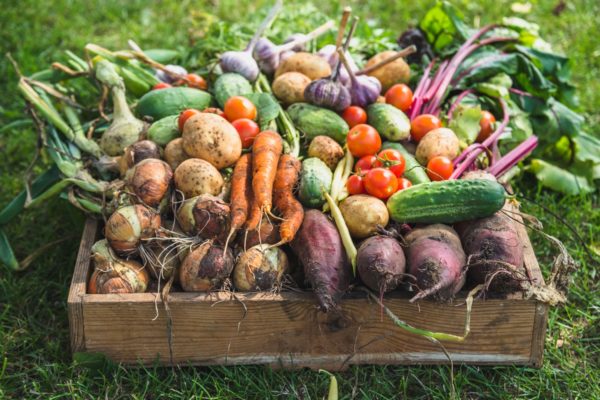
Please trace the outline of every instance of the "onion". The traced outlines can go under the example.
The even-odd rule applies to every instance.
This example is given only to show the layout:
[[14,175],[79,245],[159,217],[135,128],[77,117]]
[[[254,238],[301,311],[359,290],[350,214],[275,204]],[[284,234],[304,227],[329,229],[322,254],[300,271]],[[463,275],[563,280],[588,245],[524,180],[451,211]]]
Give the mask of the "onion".
[[233,268],[234,262],[233,254],[229,248],[225,250],[222,246],[214,245],[212,241],[207,241],[200,245],[190,252],[181,265],[179,274],[181,287],[186,291],[209,291],[215,289],[220,288],[231,272]]
[[90,279],[88,286],[88,293],[93,294],[122,293],[140,293],[145,291],[149,282],[149,278],[148,274],[141,264],[132,260],[124,260],[117,257],[110,248],[106,240],[101,240],[92,246],[92,257],[95,269]]
[[148,140],[143,140],[132,144],[126,148],[123,155],[119,159],[119,167],[121,175],[125,175],[129,169],[143,160],[148,159],[161,159],[161,154],[160,147],[152,141]]
[[105,227],[105,236],[111,246],[118,254],[126,256],[127,255],[135,254],[142,243],[142,239],[147,239],[155,236],[161,225],[161,219],[159,214],[148,208],[142,205],[135,205],[121,207],[112,214],[108,220]]
[[185,232],[191,235],[197,235],[202,238],[207,239],[215,239],[223,244],[229,231],[230,208],[229,205],[219,198],[208,194],[204,194],[184,201],[177,213],[177,219],[180,225]]
[[175,247],[169,247],[156,243],[150,247],[151,258],[147,262],[148,269],[153,277],[158,280],[169,280],[174,274],[176,283],[179,277],[178,270],[180,266],[181,262],[179,258],[179,249]]
[[150,158],[141,161],[128,171],[126,178],[127,183],[130,188],[144,204],[154,207],[158,206],[167,193],[173,177],[173,172],[167,163],[161,160]]
[[269,290],[280,285],[283,274],[288,270],[288,261],[286,253],[278,247],[272,247],[269,245],[264,244],[253,247],[241,255],[235,266],[233,277],[235,288],[241,291]]

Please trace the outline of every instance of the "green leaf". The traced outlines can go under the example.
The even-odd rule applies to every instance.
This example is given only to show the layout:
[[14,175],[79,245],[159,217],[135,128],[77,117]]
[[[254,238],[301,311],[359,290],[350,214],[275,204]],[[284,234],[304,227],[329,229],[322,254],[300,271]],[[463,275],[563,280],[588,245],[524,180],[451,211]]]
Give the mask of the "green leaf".
[[0,229],[0,262],[8,267],[13,270],[19,270],[19,263],[15,256],[10,244],[6,235],[2,229]]
[[464,106],[461,103],[454,112],[452,121],[450,122],[449,127],[454,132],[461,142],[461,146],[465,147],[474,142],[480,132],[481,107],[477,106],[474,107]]
[[436,52],[445,52],[452,51],[468,38],[473,33],[463,21],[464,16],[458,9],[446,2],[441,2],[428,11],[419,24],[419,28],[425,33],[428,41]]
[[270,93],[252,93],[243,95],[243,96],[251,101],[257,107],[259,125],[261,130],[272,129],[271,122],[276,119],[281,111],[281,107],[275,98]]
[[498,97],[505,98],[509,97],[509,91],[508,89],[512,87],[513,81],[506,73],[501,73],[494,76],[486,82],[479,83],[474,85],[474,89],[482,93],[491,97]]
[[574,174],[566,170],[539,159],[532,159],[528,170],[533,172],[540,183],[544,186],[556,191],[569,195],[576,195],[582,193],[590,193],[596,190],[588,181],[586,178]]

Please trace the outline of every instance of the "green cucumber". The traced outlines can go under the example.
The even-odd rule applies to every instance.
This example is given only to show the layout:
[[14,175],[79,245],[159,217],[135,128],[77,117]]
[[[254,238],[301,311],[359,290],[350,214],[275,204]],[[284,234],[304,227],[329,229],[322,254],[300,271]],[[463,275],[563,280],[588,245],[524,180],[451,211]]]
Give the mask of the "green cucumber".
[[252,86],[248,80],[241,75],[236,73],[224,73],[217,78],[214,84],[213,91],[218,104],[222,108],[224,107],[225,103],[230,97],[244,95],[248,94],[253,92]]
[[419,184],[397,192],[388,199],[387,206],[393,220],[402,223],[424,223],[428,224],[443,223],[447,224],[491,216],[502,208],[507,197],[504,187],[495,181],[484,179],[476,179],[472,180],[449,180]]
[[330,137],[339,143],[343,144],[346,140],[346,136],[349,130],[348,124],[337,114],[330,110],[318,107],[305,103],[295,103],[288,108],[287,112],[295,126],[299,130],[305,135],[307,140],[311,141],[314,137],[322,135]]
[[404,176],[414,185],[430,182],[429,178],[424,167],[419,164],[411,153],[407,151],[405,147],[402,144],[394,142],[384,142],[382,148],[383,149],[392,149],[396,150],[401,153],[405,161],[405,169]]
[[136,108],[137,114],[141,117],[150,117],[157,121],[165,117],[178,114],[185,109],[191,108],[201,110],[205,109],[210,105],[212,98],[210,94],[201,90],[187,87],[175,87],[157,90],[153,90],[145,94],[139,101]]
[[315,157],[305,159],[302,163],[302,169],[300,179],[298,197],[301,203],[307,207],[318,208],[322,206],[326,200],[323,192],[329,192],[332,181],[332,172],[324,162]]
[[172,140],[180,136],[181,135],[179,131],[178,124],[179,115],[172,115],[161,119],[153,123],[147,131],[147,135],[148,139],[152,141],[161,146],[165,146]]
[[411,124],[409,118],[399,109],[389,104],[381,103],[374,103],[367,108],[368,124],[374,127],[382,136],[391,141],[398,141],[408,139],[410,135]]

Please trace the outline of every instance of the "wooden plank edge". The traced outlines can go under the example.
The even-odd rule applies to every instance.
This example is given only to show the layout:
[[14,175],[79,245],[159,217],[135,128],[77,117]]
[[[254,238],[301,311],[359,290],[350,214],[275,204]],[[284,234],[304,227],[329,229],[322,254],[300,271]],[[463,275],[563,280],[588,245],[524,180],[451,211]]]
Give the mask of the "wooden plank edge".
[[548,318],[549,304],[538,302],[536,306],[534,320],[532,336],[532,345],[530,363],[531,366],[538,368],[542,367],[544,353],[544,349],[546,334]]
[[85,351],[84,321],[83,306],[83,298],[86,294],[86,287],[90,264],[91,248],[95,240],[97,232],[98,224],[95,219],[87,218],[85,224],[72,278],[67,303],[68,315],[70,331],[70,341],[72,354],[78,352]]

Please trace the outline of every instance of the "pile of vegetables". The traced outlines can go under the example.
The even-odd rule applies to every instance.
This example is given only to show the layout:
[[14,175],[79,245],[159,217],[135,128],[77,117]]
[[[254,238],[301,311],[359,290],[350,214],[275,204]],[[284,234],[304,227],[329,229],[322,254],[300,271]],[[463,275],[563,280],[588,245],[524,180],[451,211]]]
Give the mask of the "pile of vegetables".
[[[66,64],[55,63],[50,70],[19,79],[19,89],[26,99],[53,167],[37,179],[0,214],[0,223],[7,223],[19,208],[30,207],[57,193],[82,210],[105,217],[104,237],[92,247],[93,272],[88,285],[89,293],[137,293],[167,285],[175,290],[208,292],[213,290],[268,291],[292,287],[312,290],[322,312],[337,311],[343,294],[361,284],[380,295],[395,290],[408,292],[412,302],[426,298],[449,300],[461,290],[483,284],[491,296],[526,290],[529,281],[523,265],[523,253],[505,185],[521,168],[535,173],[542,184],[571,193],[590,191],[600,169],[598,140],[581,131],[581,118],[568,108],[574,99],[567,78],[567,59],[551,54],[530,23],[512,19],[474,31],[464,25],[457,11],[442,2],[429,11],[418,26],[401,34],[397,45],[382,39],[383,48],[375,49],[356,36],[361,23],[345,8],[339,24],[327,20],[310,32],[281,37],[267,35],[283,6],[277,1],[244,47],[207,50],[209,39],[184,55],[165,50],[144,50],[131,41],[131,49],[113,52],[92,44],[86,46],[85,59],[68,52]],[[20,268],[4,235],[0,239],[2,261],[15,269]],[[557,160],[523,162],[536,147]],[[177,63],[202,59],[193,74]]]

